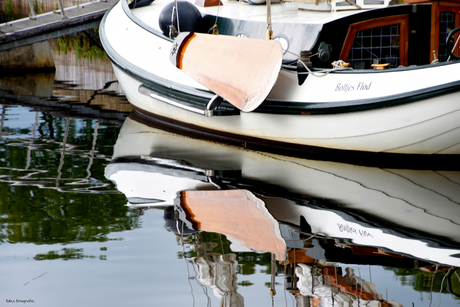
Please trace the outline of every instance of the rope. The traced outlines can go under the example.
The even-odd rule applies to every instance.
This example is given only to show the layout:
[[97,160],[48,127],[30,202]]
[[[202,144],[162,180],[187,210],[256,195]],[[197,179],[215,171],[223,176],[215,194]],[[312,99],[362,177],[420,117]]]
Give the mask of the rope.
[[451,272],[452,268],[450,268],[447,273],[447,275],[446,273],[442,279],[439,292],[438,293],[437,298],[434,304],[433,305],[433,306],[437,306],[436,305],[440,297],[441,291],[442,293],[443,285],[444,281],[449,274]]
[[266,0],[267,14],[267,39],[269,40],[273,40],[273,32],[271,22],[271,0]]
[[179,220],[176,220],[176,228],[177,230],[180,234],[180,239],[182,251],[182,257],[184,260],[186,265],[187,273],[188,278],[187,278],[191,291],[192,298],[193,302],[192,306],[195,306],[195,297],[193,291],[193,287],[190,281],[190,272],[187,260],[185,254],[184,242],[183,238],[184,224],[183,222],[181,226],[181,230],[179,227]]
[[[284,68],[281,68],[286,71],[301,75],[310,75],[310,74],[316,77],[323,77],[331,73],[332,72],[346,70],[353,70],[353,68],[340,65],[344,63],[344,62],[340,60],[333,63],[337,63],[338,64],[331,69],[327,69],[313,72],[303,61],[298,60],[297,62],[300,62],[307,71],[308,72],[294,72]],[[300,55],[297,54],[285,49],[282,50],[300,58]],[[314,53],[316,54],[309,55],[308,58],[310,58],[314,56],[316,56],[320,53]]]
[[312,75],[316,77],[323,77],[331,73],[332,72],[342,70],[352,70],[352,68],[342,66],[334,67],[333,68],[329,70],[325,70],[314,72],[302,61],[298,61],[305,67],[308,72],[298,74],[308,74]]
[[430,302],[429,307],[433,306],[432,305],[433,295],[433,289],[434,277],[438,270],[438,266],[437,264],[434,272],[433,272],[431,280],[430,291]]
[[214,25],[212,27],[212,34],[214,35],[218,35],[218,29],[217,24],[219,13],[220,6],[221,2],[222,1],[218,0],[218,3],[217,12]]
[[[180,31],[179,18],[178,9],[177,0],[175,0],[174,3],[171,13],[171,23],[169,26],[169,37],[171,37],[172,38],[177,36]],[[177,30],[174,26],[174,15],[176,15],[177,26]]]
[[311,236],[307,238],[302,241],[307,241],[313,238],[321,236],[331,239],[333,239],[330,236],[324,233],[320,232],[318,232],[313,234],[299,231],[301,232],[298,233],[306,235],[310,235]]

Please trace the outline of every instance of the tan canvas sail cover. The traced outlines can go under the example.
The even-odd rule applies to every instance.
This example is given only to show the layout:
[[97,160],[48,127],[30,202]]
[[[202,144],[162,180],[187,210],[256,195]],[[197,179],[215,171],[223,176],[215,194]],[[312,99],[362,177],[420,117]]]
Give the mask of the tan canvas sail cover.
[[282,64],[282,48],[278,42],[271,40],[243,38],[221,35],[214,35],[183,32],[174,41],[170,56],[171,62],[188,75],[244,112],[251,112],[260,105],[268,95],[276,81]]

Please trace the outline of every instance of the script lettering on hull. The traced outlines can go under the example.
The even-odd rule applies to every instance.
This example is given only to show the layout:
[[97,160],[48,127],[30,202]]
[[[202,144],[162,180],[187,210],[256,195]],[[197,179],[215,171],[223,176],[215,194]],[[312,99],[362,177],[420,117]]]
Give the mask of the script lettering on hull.
[[344,93],[356,91],[367,91],[371,89],[372,83],[372,82],[367,83],[363,82],[359,82],[357,83],[337,83],[335,89],[336,92],[342,92]]

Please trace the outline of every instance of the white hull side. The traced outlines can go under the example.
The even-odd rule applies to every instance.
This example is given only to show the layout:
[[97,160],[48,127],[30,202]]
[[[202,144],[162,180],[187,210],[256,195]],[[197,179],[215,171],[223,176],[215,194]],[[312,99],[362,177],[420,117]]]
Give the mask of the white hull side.
[[[275,86],[267,99],[273,100],[284,101],[288,98],[291,101],[319,103],[324,103],[348,101],[350,102],[358,100],[383,98],[394,95],[398,96],[413,92],[454,82],[459,80],[458,73],[460,70],[460,65],[455,65],[433,66],[428,65],[418,69],[406,70],[389,70],[377,72],[368,71],[361,73],[330,73],[325,76],[325,73],[318,72],[314,75],[310,75],[301,86],[297,86],[297,75],[286,71],[282,71]],[[289,93],[287,98],[285,93]]]
[[114,66],[115,73],[123,88],[129,101],[138,108],[147,112],[205,128],[234,134],[288,143],[338,149],[374,152],[429,154],[460,154],[460,93],[454,93],[413,103],[392,107],[358,112],[324,115],[283,115],[260,113],[242,113],[236,116],[205,117],[164,103],[139,93],[137,88],[142,84]]

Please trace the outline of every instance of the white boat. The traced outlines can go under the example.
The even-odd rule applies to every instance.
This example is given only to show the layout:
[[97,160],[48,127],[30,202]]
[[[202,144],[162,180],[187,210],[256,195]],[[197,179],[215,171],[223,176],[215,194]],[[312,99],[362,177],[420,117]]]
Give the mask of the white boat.
[[[288,247],[303,248],[295,243],[300,241],[298,231],[314,234],[313,238],[332,239],[339,246],[366,246],[393,254],[403,255],[422,261],[460,267],[460,171],[394,169],[359,166],[336,162],[308,160],[248,150],[206,141],[193,139],[146,126],[128,118],[121,129],[114,151],[113,162],[106,167],[106,177],[116,183],[118,189],[126,195],[130,206],[159,207],[175,206],[187,229],[193,229],[224,233],[233,238],[233,247],[235,251],[251,249],[266,251],[276,254],[278,260],[284,260],[283,250]],[[309,247],[310,256],[322,254],[326,261],[332,259],[320,250]],[[264,220],[264,226],[253,226],[260,220]],[[332,255],[340,256],[337,249]],[[261,229],[260,233],[249,229]],[[297,231],[297,239],[292,234]]]
[[[136,110],[150,117],[206,135],[304,150],[409,154],[460,155],[460,65],[455,38],[460,28],[456,28],[455,18],[459,18],[460,1],[437,2],[412,0],[402,5],[389,5],[388,0],[343,0],[301,2],[291,1],[253,5],[240,1],[226,0],[214,1],[216,5],[203,0],[199,6],[186,1],[156,0],[148,5],[131,9],[125,0],[121,0],[105,14],[100,29],[101,41],[112,62],[117,77],[128,99]],[[215,29],[219,35],[206,34]]]

